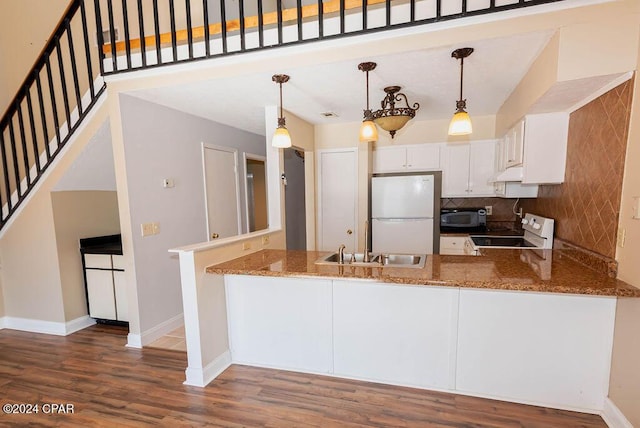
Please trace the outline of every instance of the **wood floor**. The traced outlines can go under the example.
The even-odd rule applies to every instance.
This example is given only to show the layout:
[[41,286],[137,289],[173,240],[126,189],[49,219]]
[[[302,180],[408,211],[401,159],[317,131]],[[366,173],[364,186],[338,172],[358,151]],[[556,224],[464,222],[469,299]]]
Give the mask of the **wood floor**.
[[[249,427],[258,426],[281,427],[413,427],[435,426],[456,427],[606,427],[602,419],[597,416],[434,392],[281,371],[233,365],[206,388],[183,386],[186,353],[171,350],[149,349],[140,350],[125,348],[126,330],[107,326],[94,326],[66,337],[51,336],[7,330],[0,330],[0,403],[37,403],[41,405],[39,414],[0,414],[0,426],[20,426],[135,427],[150,425],[176,427],[189,426]],[[74,414],[43,414],[44,403],[73,404]]]

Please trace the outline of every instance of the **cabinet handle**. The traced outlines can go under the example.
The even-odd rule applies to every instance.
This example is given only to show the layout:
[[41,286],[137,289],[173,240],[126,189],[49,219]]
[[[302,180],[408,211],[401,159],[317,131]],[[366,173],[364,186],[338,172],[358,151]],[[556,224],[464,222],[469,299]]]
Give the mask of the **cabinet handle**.
[[351,229],[348,229],[347,232],[348,235],[351,235],[353,233]]
[[211,238],[211,239],[215,239],[219,238],[219,234],[217,233],[212,233]]

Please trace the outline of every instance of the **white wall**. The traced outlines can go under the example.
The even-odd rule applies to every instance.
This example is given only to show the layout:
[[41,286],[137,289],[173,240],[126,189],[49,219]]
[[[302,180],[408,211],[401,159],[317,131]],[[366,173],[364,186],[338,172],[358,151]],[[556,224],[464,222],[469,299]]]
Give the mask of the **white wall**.
[[[130,212],[132,245],[134,254],[140,329],[142,333],[182,314],[182,298],[180,290],[180,275],[177,257],[168,253],[168,249],[207,240],[201,148],[202,142],[226,146],[236,145],[244,151],[265,156],[265,138],[126,95],[120,95],[120,108],[128,190],[128,203]],[[139,225],[146,222],[159,222],[160,234],[142,238]],[[176,187],[166,189],[161,186],[163,178],[173,178]]]

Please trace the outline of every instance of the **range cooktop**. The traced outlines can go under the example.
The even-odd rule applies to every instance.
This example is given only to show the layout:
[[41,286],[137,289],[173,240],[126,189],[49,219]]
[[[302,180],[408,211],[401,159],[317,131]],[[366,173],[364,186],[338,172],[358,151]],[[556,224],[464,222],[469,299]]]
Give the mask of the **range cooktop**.
[[472,240],[477,247],[502,247],[506,248],[521,247],[536,247],[536,245],[528,241],[521,236],[471,236]]

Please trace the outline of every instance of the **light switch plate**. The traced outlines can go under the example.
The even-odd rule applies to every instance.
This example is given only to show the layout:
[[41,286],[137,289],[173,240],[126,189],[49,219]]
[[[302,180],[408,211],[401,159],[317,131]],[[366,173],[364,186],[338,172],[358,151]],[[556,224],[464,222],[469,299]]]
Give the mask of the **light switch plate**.
[[492,208],[494,207],[490,206],[485,206],[486,214],[487,215],[489,216],[492,215]]
[[617,234],[617,246],[621,248],[623,248],[625,243],[626,234],[626,230],[623,228],[619,228]]
[[262,243],[263,247],[264,245],[268,245],[269,243],[269,236],[267,235],[262,237]]
[[154,230],[153,223],[144,223],[142,224],[141,225],[141,233],[142,237],[144,237],[149,236],[154,234]]

